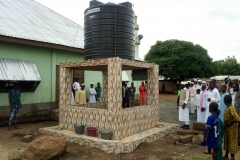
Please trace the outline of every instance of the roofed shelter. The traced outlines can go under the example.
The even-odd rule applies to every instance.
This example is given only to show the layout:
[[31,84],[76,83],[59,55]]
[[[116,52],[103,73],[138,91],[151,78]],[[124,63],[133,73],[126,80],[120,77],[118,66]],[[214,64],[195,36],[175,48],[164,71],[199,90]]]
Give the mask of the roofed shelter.
[[[97,127],[98,130],[107,129],[111,130],[113,133],[113,140],[121,140],[133,134],[146,130],[155,126],[155,123],[159,121],[158,92],[158,65],[122,59],[115,57],[117,58],[112,58],[97,60],[91,60],[79,62],[69,62],[60,64],[60,102],[59,125],[65,129],[73,131],[74,129],[74,124],[79,123],[84,124],[86,127],[91,126]],[[69,87],[72,83],[72,70],[75,68],[89,70],[93,70],[102,71],[103,77],[103,86],[106,90],[103,95],[104,109],[98,107],[99,103],[88,104],[91,105],[96,105],[87,107],[84,105],[70,106],[71,96],[71,88]],[[148,74],[147,93],[148,104],[145,106],[140,106],[123,109],[122,106],[122,70],[136,70],[139,69],[147,69]]]

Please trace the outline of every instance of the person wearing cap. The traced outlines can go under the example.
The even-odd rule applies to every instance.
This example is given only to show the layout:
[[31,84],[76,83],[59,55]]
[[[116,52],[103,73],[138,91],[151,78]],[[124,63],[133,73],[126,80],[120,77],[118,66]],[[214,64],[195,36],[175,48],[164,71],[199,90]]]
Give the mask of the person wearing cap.
[[195,90],[196,89],[198,85],[198,83],[197,79],[195,79],[193,80],[194,86]]
[[201,91],[202,85],[202,80],[199,79],[197,82],[198,84],[196,89],[200,89]]
[[14,128],[16,129],[20,129],[17,125],[17,121],[19,109],[21,109],[21,100],[20,102],[21,93],[19,89],[19,84],[17,83],[15,83],[13,89],[9,91],[8,96],[9,102],[10,116],[8,125],[8,129],[10,132],[10,127],[12,124],[13,119],[14,121]]
[[81,87],[80,86],[79,79],[77,78],[76,77],[72,86],[72,90],[74,98],[76,98],[76,95],[78,91]]
[[195,99],[196,91],[194,87],[194,83],[192,82],[190,82],[189,93],[190,91],[190,99],[191,105],[190,110],[190,114],[193,114],[191,115],[195,114]]
[[221,100],[220,95],[220,94],[217,88],[216,87],[215,83],[214,82],[210,82],[209,84],[208,97],[207,102],[208,100],[206,111],[205,118],[205,122],[207,122],[207,118],[212,114],[209,112],[209,105],[213,102],[217,103],[219,107],[220,103],[220,98]]
[[96,101],[96,94],[97,94],[95,89],[93,83],[90,84],[89,93],[89,98],[88,96],[89,100],[89,103],[95,103]]
[[190,96],[189,89],[190,83],[187,83],[186,82],[185,87],[181,92],[179,103],[180,107],[179,105],[179,121],[183,121],[184,123],[184,124],[181,128],[185,129],[189,129],[189,116],[190,100]]
[[81,89],[79,89],[76,95],[76,99],[75,100],[77,104],[86,104],[86,98],[85,85],[83,84],[81,84]]

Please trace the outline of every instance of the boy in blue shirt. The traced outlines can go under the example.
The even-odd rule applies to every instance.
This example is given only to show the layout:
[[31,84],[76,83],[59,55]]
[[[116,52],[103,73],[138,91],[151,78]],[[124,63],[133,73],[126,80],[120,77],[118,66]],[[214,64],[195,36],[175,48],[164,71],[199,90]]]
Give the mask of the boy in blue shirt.
[[21,94],[19,90],[19,84],[17,83],[14,84],[14,89],[10,90],[8,94],[9,102],[10,112],[10,116],[9,120],[8,129],[10,132],[10,127],[12,124],[13,119],[14,121],[14,128],[16,129],[20,129],[17,125],[18,112],[20,108],[21,110],[21,102],[20,100]]
[[205,141],[207,148],[208,146],[208,152],[212,154],[212,158],[213,160],[217,160],[218,144],[218,121],[219,121],[217,113],[218,109],[218,104],[214,102],[212,103],[211,103],[209,107],[209,111],[212,115],[208,117],[206,125],[205,134],[204,143]]

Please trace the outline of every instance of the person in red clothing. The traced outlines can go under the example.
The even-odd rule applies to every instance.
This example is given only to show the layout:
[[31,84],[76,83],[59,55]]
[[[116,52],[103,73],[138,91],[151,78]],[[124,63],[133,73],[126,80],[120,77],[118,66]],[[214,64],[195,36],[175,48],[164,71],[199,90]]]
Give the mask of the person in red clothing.
[[146,88],[144,84],[144,82],[141,83],[143,84],[139,86],[140,98],[140,106],[146,105]]

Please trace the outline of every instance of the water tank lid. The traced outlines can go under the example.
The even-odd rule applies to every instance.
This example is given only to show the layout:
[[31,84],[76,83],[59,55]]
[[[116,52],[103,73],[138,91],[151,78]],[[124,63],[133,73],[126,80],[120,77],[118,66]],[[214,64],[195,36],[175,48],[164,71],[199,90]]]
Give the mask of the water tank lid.
[[91,2],[90,0],[90,7],[96,6],[97,5],[104,4],[101,2],[96,0],[92,0]]
[[125,2],[121,3],[118,4],[125,6],[127,8],[132,9],[132,3],[128,2]]
[[129,9],[132,9],[132,3],[128,2],[125,2],[117,4],[111,2],[105,3],[105,4],[101,2],[96,0],[92,0],[91,2],[90,0],[90,7],[92,7],[100,5],[117,5],[125,7]]

